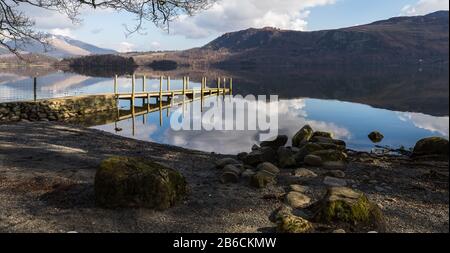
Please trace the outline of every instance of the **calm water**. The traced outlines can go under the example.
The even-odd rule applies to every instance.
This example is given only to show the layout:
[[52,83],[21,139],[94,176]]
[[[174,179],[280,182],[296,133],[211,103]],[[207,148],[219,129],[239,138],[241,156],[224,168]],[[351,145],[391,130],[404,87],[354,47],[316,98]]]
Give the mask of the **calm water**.
[[[415,94],[408,94],[406,89],[396,101],[395,97],[399,84],[406,83],[415,89],[421,86],[420,82],[421,74],[411,82],[411,75],[405,76],[406,82],[400,77],[396,76],[394,81],[388,80],[383,82],[383,89],[379,90],[370,85],[364,90],[354,77],[346,79],[349,83],[343,82],[338,76],[327,81],[330,85],[323,83],[324,76],[318,81],[317,85],[309,89],[305,87],[311,77],[301,79],[294,76],[292,80],[283,80],[274,78],[267,78],[258,85],[249,81],[239,73],[234,79],[234,95],[262,94],[266,93],[280,94],[281,99],[277,102],[278,110],[278,133],[292,136],[305,124],[310,124],[314,129],[333,132],[336,137],[345,140],[350,148],[360,150],[369,150],[375,146],[367,138],[368,133],[374,130],[382,131],[386,138],[379,144],[397,148],[401,146],[412,147],[418,139],[429,136],[442,136],[448,139],[449,131],[448,102],[448,71],[437,75],[436,81],[426,76],[423,78],[434,84],[435,99],[430,98],[430,92],[422,92],[426,95],[419,97]],[[183,107],[175,105],[169,110],[159,111],[104,125],[94,126],[94,128],[141,140],[151,141],[205,151],[232,154],[249,150],[251,146],[259,141],[257,131],[175,131],[170,126],[171,116]],[[0,102],[23,100],[32,100],[36,92],[37,98],[46,98],[85,94],[108,93],[113,92],[113,83],[111,78],[92,77],[76,74],[57,72],[38,77],[36,90],[33,86],[33,79],[19,74],[5,72],[0,74]],[[119,91],[131,91],[131,80],[122,77],[119,81]],[[147,90],[159,90],[159,80],[154,79],[147,82]],[[194,120],[199,120],[208,111],[206,106],[203,113],[197,110],[191,114]],[[200,100],[190,103],[186,103],[184,108],[200,108]],[[181,80],[173,79],[171,85],[173,89],[181,89]],[[297,79],[298,85],[291,87],[288,93],[282,84],[287,82],[291,85]],[[320,91],[320,87],[329,87],[336,82],[340,83],[336,89]],[[129,101],[120,101],[120,107],[125,110],[129,110]],[[223,101],[223,97],[211,97],[206,99],[205,104],[212,101]],[[137,79],[136,91],[142,90],[141,80]],[[447,89],[446,100],[442,98],[442,89]],[[191,87],[199,87],[199,83],[192,80]],[[401,110],[405,108],[420,108],[415,110]],[[405,98],[415,95],[414,101]],[[445,102],[434,103],[440,99]],[[368,89],[371,93],[364,93]],[[261,104],[256,107],[266,106]],[[423,101],[422,105],[417,103]]]

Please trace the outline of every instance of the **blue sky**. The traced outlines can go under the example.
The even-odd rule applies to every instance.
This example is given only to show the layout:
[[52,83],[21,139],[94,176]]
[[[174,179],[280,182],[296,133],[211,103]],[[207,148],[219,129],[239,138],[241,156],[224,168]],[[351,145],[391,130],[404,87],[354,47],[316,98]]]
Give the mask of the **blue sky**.
[[103,47],[115,49],[121,51],[178,50],[201,46],[226,32],[230,32],[253,27],[257,28],[271,26],[286,29],[309,31],[344,27],[367,23],[400,15],[419,15],[449,8],[448,0],[306,0],[278,0],[275,5],[272,0],[219,0],[211,8],[192,17],[181,16],[171,24],[171,30],[169,34],[151,23],[145,23],[145,30],[140,34],[136,33],[126,37],[124,24],[134,25],[134,17],[129,14],[106,10],[95,11],[91,10],[83,11],[81,17],[83,21],[79,24],[73,24],[65,17],[58,13],[36,10],[31,7],[24,7],[24,11],[28,13],[35,19],[37,28],[41,30],[64,35]]

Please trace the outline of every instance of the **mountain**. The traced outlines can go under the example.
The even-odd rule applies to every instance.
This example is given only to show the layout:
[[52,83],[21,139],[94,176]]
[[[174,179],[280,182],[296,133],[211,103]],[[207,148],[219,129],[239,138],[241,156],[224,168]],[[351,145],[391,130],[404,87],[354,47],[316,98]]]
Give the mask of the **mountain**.
[[440,11],[423,16],[405,17],[397,17],[364,25],[340,29],[306,32],[282,30],[273,28],[251,29],[225,34],[198,50],[220,52],[221,56],[226,52],[228,57],[220,57],[219,65],[229,67],[254,67],[260,65],[271,65],[286,66],[316,64],[392,64],[417,63],[436,63],[443,62],[448,63],[449,53],[449,11]]
[[[25,53],[42,54],[52,57],[57,58],[62,58],[82,56],[104,54],[113,54],[118,53],[113,50],[100,48],[94,45],[70,38],[70,37],[58,35],[50,35],[48,39],[47,51],[41,43],[35,41],[25,44],[19,44],[19,48]],[[0,54],[9,53],[5,50],[1,50]],[[11,46],[13,46],[11,41]]]

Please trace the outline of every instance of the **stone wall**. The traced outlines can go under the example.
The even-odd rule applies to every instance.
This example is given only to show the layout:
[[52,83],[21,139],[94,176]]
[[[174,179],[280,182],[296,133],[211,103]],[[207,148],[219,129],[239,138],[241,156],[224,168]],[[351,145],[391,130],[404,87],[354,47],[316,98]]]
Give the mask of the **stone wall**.
[[0,122],[29,121],[61,121],[73,118],[86,116],[85,115],[117,109],[117,103],[114,95],[91,95],[87,96],[67,97],[62,98],[50,99],[34,101],[14,102],[0,103]]

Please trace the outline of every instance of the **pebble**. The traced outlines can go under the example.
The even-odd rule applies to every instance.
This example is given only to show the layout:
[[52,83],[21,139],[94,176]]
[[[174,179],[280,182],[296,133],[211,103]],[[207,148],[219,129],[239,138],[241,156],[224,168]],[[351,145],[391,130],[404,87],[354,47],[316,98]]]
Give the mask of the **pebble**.
[[294,185],[290,185],[290,190],[295,192],[304,193],[308,192],[310,190],[309,187],[296,184]]
[[292,191],[287,194],[285,198],[286,204],[292,207],[293,208],[302,208],[308,205],[311,201],[311,199],[307,196],[301,193]]
[[318,177],[316,176],[318,175],[310,170],[303,168],[301,168],[296,170],[295,169],[294,176],[304,178],[313,178]]

